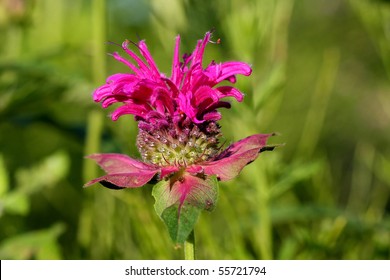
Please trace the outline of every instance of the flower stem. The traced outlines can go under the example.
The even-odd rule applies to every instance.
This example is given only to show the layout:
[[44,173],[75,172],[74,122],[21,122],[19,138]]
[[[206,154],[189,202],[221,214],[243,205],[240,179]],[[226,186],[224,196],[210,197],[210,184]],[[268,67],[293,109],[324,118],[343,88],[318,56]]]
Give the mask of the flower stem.
[[195,260],[195,237],[194,230],[192,230],[190,234],[184,244],[184,250],[185,260]]

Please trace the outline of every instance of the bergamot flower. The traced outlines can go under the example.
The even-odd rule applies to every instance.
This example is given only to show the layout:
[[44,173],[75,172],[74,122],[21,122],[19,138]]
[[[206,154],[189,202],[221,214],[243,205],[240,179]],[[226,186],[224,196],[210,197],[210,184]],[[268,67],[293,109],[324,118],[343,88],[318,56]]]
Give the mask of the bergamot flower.
[[[133,115],[138,124],[137,147],[140,153],[141,159],[135,159],[123,154],[96,154],[88,156],[101,166],[106,174],[87,183],[86,187],[99,182],[104,186],[117,189],[141,187],[149,183],[157,183],[152,191],[156,200],[155,209],[167,225],[173,240],[181,244],[191,231],[200,210],[213,210],[217,197],[217,182],[230,180],[237,176],[246,165],[255,160],[263,150],[272,150],[274,146],[266,146],[267,139],[273,134],[256,134],[243,139],[223,149],[221,128],[218,122],[222,116],[218,109],[230,108],[231,104],[226,98],[233,98],[239,102],[243,100],[244,94],[234,86],[219,83],[226,81],[233,85],[236,81],[236,75],[250,76],[252,70],[249,64],[242,62],[227,62],[219,63],[212,61],[203,69],[203,57],[206,46],[210,41],[211,33],[207,32],[202,40],[198,41],[194,51],[190,54],[184,54],[180,61],[180,35],[176,39],[170,78],[159,71],[144,41],[132,45],[134,49],[138,50],[139,54],[130,49],[131,42],[125,41],[121,47],[131,60],[125,59],[117,53],[112,54],[114,58],[125,65],[130,69],[130,73],[119,73],[108,77],[106,83],[94,91],[93,99],[105,108],[115,103],[121,104],[111,115],[113,121],[126,114]],[[189,219],[191,226],[180,232],[180,223],[188,223]]]

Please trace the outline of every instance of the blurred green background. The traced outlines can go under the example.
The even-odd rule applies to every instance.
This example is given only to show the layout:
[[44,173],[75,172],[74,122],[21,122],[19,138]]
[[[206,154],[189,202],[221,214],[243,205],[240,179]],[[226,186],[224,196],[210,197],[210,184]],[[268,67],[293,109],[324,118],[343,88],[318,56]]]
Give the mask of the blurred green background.
[[390,84],[390,1],[368,0],[274,0],[217,0],[213,1],[177,0],[0,0],[0,259],[182,259],[182,250],[174,247],[163,224],[154,212],[150,186],[132,190],[116,191],[96,186],[84,189],[82,184],[103,173],[93,163],[84,159],[84,155],[96,152],[119,152],[138,157],[135,145],[136,124],[130,115],[113,122],[107,117],[111,110],[104,110],[92,101],[91,94],[94,88],[104,83],[108,74],[129,71],[125,66],[115,61],[108,53],[121,50],[117,45],[105,43],[145,39],[162,72],[169,73],[175,35],[182,34],[182,51],[190,52],[206,31],[215,28],[213,39],[221,38],[221,44],[207,46],[206,61],[242,60],[253,64],[253,74],[248,78],[239,77],[238,85],[246,94],[245,101],[223,112],[222,130],[228,142],[238,140],[254,133],[278,132],[282,135],[271,139],[271,143],[287,143],[284,147],[263,154],[234,180],[221,185],[217,209],[212,213],[203,213],[196,227],[198,259],[390,259]]

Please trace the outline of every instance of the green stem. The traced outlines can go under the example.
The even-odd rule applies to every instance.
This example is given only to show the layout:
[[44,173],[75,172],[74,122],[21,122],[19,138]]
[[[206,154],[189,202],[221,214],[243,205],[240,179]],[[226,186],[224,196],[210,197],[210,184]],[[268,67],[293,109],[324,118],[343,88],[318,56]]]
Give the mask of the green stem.
[[195,260],[195,237],[194,230],[192,230],[190,234],[184,244],[184,250],[185,260]]

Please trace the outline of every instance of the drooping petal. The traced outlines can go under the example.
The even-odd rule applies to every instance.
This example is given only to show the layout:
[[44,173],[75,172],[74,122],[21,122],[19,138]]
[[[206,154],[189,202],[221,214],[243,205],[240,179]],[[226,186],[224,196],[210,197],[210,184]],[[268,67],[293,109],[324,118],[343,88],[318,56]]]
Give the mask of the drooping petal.
[[189,167],[187,170],[192,173],[199,170],[200,165],[203,173],[207,175],[215,175],[218,179],[222,181],[226,181],[232,179],[238,175],[245,166],[255,160],[258,156],[261,151],[266,145],[267,139],[274,134],[256,134],[243,139],[231,145],[214,160],[209,162],[206,162],[197,166]]
[[140,81],[138,77],[132,74],[125,74],[119,73],[111,76],[107,78],[107,83],[104,85],[98,88],[94,91],[93,96],[95,102],[103,102],[109,98],[113,99],[114,97],[115,101],[110,103],[111,104],[115,102],[122,102],[129,99],[134,98],[135,96],[134,92],[137,93],[137,86]]
[[121,96],[116,95],[112,95],[108,97],[104,99],[105,100],[101,102],[103,108],[106,108],[122,99],[123,99],[123,101],[127,100]]
[[94,91],[92,95],[95,102],[100,102],[106,98],[112,95],[112,92],[111,85],[107,84],[104,85],[98,88]]
[[157,171],[139,171],[141,172],[131,173],[109,174],[100,177],[92,180],[85,184],[85,187],[101,182],[104,186],[106,181],[118,188],[134,188],[143,186],[152,180],[155,175],[156,175]]
[[155,170],[155,167],[151,165],[135,159],[123,154],[111,153],[106,153],[104,154],[93,154],[85,157],[95,161],[105,172],[110,173],[130,173],[137,172],[141,170]]
[[111,115],[112,120],[117,120],[121,115],[130,114],[143,118],[148,112],[152,110],[148,104],[135,104],[131,102],[126,102],[126,104],[116,109]]
[[208,107],[212,104],[218,102],[219,100],[218,96],[215,90],[208,86],[200,86],[196,91],[194,95],[194,105],[202,110],[203,109]]
[[220,93],[219,98],[232,97],[233,97],[239,102],[241,102],[243,99],[244,95],[242,92],[235,88],[231,86],[221,86],[216,88],[216,90]]
[[96,183],[101,182],[108,182],[120,188],[129,188],[140,187],[151,181],[154,176],[159,172],[159,169],[153,166],[137,160],[131,158],[125,155],[121,154],[94,154],[86,157],[94,160],[107,174],[98,178],[92,180],[85,184],[85,186],[89,186]]
[[216,63],[211,63],[205,70],[205,74],[209,76],[210,78],[211,79],[215,81],[215,85],[225,80],[229,79],[229,78],[238,74],[248,76],[251,74],[252,70],[249,64],[241,62],[225,62],[220,64]]

